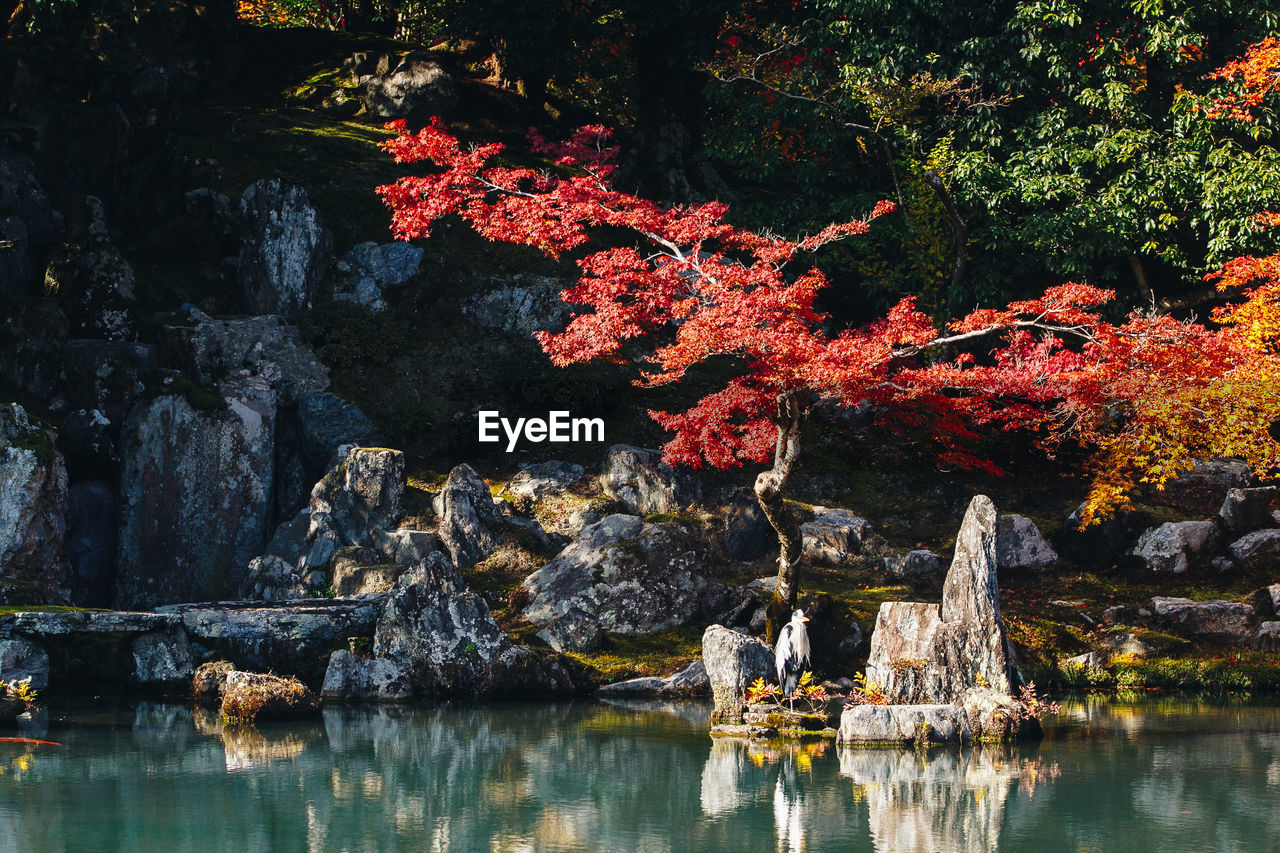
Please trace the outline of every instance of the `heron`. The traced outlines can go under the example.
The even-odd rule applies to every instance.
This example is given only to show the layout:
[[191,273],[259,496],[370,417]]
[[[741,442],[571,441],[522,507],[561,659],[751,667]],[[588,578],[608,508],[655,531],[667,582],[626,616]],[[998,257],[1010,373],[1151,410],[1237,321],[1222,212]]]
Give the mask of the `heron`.
[[802,673],[809,662],[810,652],[810,644],[805,624],[808,620],[802,609],[796,609],[793,613],[790,621],[781,628],[775,650],[775,661],[778,680],[784,696],[790,700],[791,710],[794,710],[794,695]]

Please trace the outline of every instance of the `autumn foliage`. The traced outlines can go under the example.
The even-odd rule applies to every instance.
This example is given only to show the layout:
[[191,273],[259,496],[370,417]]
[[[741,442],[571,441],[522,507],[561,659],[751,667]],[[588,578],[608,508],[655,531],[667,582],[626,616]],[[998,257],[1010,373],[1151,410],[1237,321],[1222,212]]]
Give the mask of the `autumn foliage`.
[[[862,219],[829,226],[813,236],[793,240],[734,227],[723,203],[666,208],[611,187],[614,151],[605,128],[586,127],[567,143],[554,145],[531,133],[529,148],[553,161],[547,170],[494,165],[502,145],[464,146],[438,123],[411,133],[401,122],[385,148],[401,163],[429,162],[432,170],[379,188],[401,239],[425,237],[442,217],[457,214],[487,239],[531,246],[554,258],[587,246],[606,229],[631,237],[577,257],[580,278],[562,297],[582,309],[563,332],[537,334],[543,348],[558,366],[604,359],[633,361],[638,368],[637,385],[648,387],[678,382],[698,364],[727,357],[740,367],[735,377],[684,412],[650,412],[671,435],[663,454],[669,463],[725,468],[750,463],[782,463],[784,431],[819,401],[846,406],[868,405],[882,419],[928,426],[948,463],[994,468],[970,451],[977,429],[1027,429],[1049,449],[1067,440],[1095,449],[1098,460],[1086,518],[1121,507],[1138,482],[1160,485],[1200,455],[1240,455],[1261,472],[1274,471],[1280,458],[1266,430],[1280,409],[1274,258],[1248,276],[1264,275],[1273,284],[1246,291],[1243,303],[1218,314],[1215,328],[1138,311],[1119,324],[1102,319],[1102,307],[1114,294],[1089,285],[1070,283],[1049,287],[1037,298],[975,311],[940,328],[908,296],[873,324],[837,330],[814,302],[828,281],[817,268],[791,269],[804,255],[832,241],[861,235],[894,206],[882,201]],[[1245,273],[1227,269],[1221,286],[1238,287]]]

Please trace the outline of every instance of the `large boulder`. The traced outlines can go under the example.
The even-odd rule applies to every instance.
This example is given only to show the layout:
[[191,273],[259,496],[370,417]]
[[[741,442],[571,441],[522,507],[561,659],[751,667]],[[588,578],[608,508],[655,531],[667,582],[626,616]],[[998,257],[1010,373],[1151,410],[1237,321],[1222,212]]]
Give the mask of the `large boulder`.
[[599,622],[591,615],[577,607],[571,607],[568,611],[555,619],[536,635],[557,652],[591,652],[601,647],[604,633]]
[[605,698],[681,698],[685,699],[710,695],[710,683],[704,664],[700,659],[666,678],[651,677],[641,677],[603,685],[596,691],[596,695]]
[[185,631],[179,627],[165,631],[140,634],[133,639],[131,649],[134,665],[133,677],[136,683],[145,687],[165,687],[174,688],[188,685],[193,678],[195,667],[193,653]]
[[329,392],[316,391],[299,394],[297,400],[297,414],[301,434],[300,451],[308,461],[326,470],[337,461],[334,457],[338,449],[344,445],[362,445],[375,435],[375,425],[357,406]]
[[871,529],[869,521],[846,510],[814,506],[815,518],[801,525],[803,555],[812,563],[830,565],[839,565],[852,555],[860,554],[863,542]]
[[1258,569],[1276,565],[1280,558],[1280,529],[1272,528],[1250,532],[1230,544],[1229,550],[1233,558],[1244,567],[1251,569]]
[[357,245],[347,252],[337,266],[340,278],[334,292],[334,300],[355,303],[376,311],[387,307],[383,297],[383,289],[403,284],[416,274],[421,265],[424,250],[404,242],[396,242],[380,245],[371,241]]
[[576,608],[598,622],[604,630],[619,633],[646,633],[688,623],[701,609],[703,593],[709,585],[704,577],[700,546],[685,526],[672,522],[645,525],[638,516],[612,515],[584,529],[578,538],[538,571],[524,580],[516,595],[526,603],[521,613],[531,622],[545,626]]
[[344,459],[316,484],[311,493],[307,549],[298,566],[303,573],[327,565],[338,548],[346,546],[373,546],[377,532],[393,529],[400,515],[404,484],[404,455],[399,451],[380,448],[351,448]]
[[1275,486],[1252,488],[1233,488],[1229,490],[1218,513],[1218,517],[1224,529],[1230,533],[1242,534],[1273,525],[1272,508],[1277,490]]
[[1001,514],[998,521],[997,542],[997,565],[1001,569],[1018,571],[1044,568],[1054,565],[1058,560],[1058,555],[1041,533],[1035,523],[1030,518],[1015,514]]
[[657,513],[677,513],[698,500],[701,492],[698,482],[686,471],[677,470],[662,462],[660,452],[626,445],[614,445],[607,451],[601,478],[601,486],[606,495],[625,504],[632,512],[641,515]]
[[416,51],[406,54],[388,73],[361,75],[357,78],[361,96],[369,116],[389,119],[404,118],[416,125],[424,124],[433,117],[448,114],[457,103],[458,94],[456,82],[428,51]]
[[538,331],[560,332],[573,314],[572,306],[561,299],[561,294],[570,283],[566,279],[528,275],[516,275],[506,279],[494,282],[494,286],[465,299],[461,307],[463,316],[482,327],[507,332],[526,339]]
[[21,638],[0,639],[0,684],[12,684],[27,681],[33,690],[43,690],[48,686],[50,665],[48,654],[37,645]]
[[774,671],[774,652],[762,641],[718,625],[710,625],[704,633],[702,640],[702,659],[709,682],[714,703],[711,719],[711,724],[740,725],[746,704],[746,691],[757,679],[768,678]]
[[916,586],[929,586],[944,577],[946,565],[943,557],[927,549],[916,549],[901,555],[896,555],[884,558],[885,571],[892,577]]
[[1251,641],[1255,635],[1256,613],[1250,604],[1222,600],[1194,601],[1186,598],[1157,596],[1151,599],[1151,606],[1156,616],[1197,637],[1224,645],[1242,645]]
[[320,221],[303,188],[284,184],[279,179],[263,179],[247,188],[241,199],[241,211],[246,230],[240,255],[239,276],[243,298],[250,311],[256,314],[277,314],[289,319],[295,318],[300,310],[309,307],[324,274],[331,243],[329,231]]
[[1221,537],[1217,525],[1210,521],[1166,522],[1159,527],[1147,530],[1140,538],[1132,553],[1142,561],[1151,571],[1178,574],[1207,565],[1216,551]]
[[507,485],[506,492],[518,498],[525,498],[535,501],[541,500],[549,496],[562,493],[584,476],[585,470],[581,465],[559,461],[550,461],[531,465],[518,472]]
[[899,745],[919,742],[923,744],[958,744],[971,742],[972,737],[967,713],[962,706],[954,704],[918,704],[914,705],[849,705],[843,710],[837,735],[837,743],[865,745]]
[[131,608],[221,598],[243,587],[250,559],[261,552],[273,513],[275,393],[263,385],[245,383],[222,401],[168,394],[139,407],[125,425],[120,546],[116,596],[117,606]]
[[124,341],[131,339],[135,333],[136,283],[133,269],[114,246],[103,241],[93,245],[65,244],[52,254],[44,276],[45,292],[58,300],[70,321],[72,334],[77,337]]
[[468,568],[492,554],[497,548],[502,527],[502,517],[489,489],[474,469],[464,463],[455,467],[450,473],[444,486],[434,499],[434,509],[440,517],[438,534],[458,568]]
[[287,720],[319,715],[319,702],[312,692],[296,678],[242,671],[232,671],[226,675],[222,692],[221,713],[224,718],[244,722],[253,722],[259,720]]
[[1180,473],[1166,484],[1164,489],[1156,495],[1164,502],[1190,513],[1212,514],[1220,507],[1225,496],[1232,488],[1245,488],[1251,485],[1254,476],[1248,464],[1238,459],[1210,459],[1196,461],[1191,468]]
[[54,446],[54,432],[32,425],[24,408],[15,403],[0,409],[0,601],[64,604],[70,599],[67,583],[68,565],[64,549],[67,509],[67,474],[63,457]]
[[1272,653],[1280,652],[1280,621],[1265,621],[1260,624],[1252,642],[1254,650]]
[[403,661],[384,658],[364,658],[346,650],[339,650],[334,652],[330,658],[321,690],[321,699],[352,701],[397,701],[409,699],[413,693],[412,677],[408,667]]

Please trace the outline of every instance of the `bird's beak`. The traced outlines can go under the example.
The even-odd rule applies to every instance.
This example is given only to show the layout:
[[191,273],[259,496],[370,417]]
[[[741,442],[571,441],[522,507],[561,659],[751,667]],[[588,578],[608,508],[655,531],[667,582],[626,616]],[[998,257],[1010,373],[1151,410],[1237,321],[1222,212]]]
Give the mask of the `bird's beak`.
[[806,623],[810,621],[809,617],[805,616],[801,616],[801,621]]

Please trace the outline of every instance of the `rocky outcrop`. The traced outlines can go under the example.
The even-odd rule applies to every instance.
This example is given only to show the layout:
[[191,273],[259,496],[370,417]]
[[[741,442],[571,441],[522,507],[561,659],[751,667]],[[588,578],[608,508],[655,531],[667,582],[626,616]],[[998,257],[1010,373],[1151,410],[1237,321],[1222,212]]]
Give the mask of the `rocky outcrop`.
[[1253,488],[1233,488],[1228,491],[1221,507],[1218,512],[1218,517],[1223,528],[1233,534],[1243,534],[1263,528],[1273,526],[1275,522],[1271,514],[1277,490],[1275,486]]
[[741,725],[746,704],[746,691],[757,679],[768,678],[774,671],[774,652],[762,641],[717,625],[710,625],[702,636],[702,659],[709,682],[714,705],[710,721],[712,725]]
[[434,498],[434,508],[440,519],[438,532],[455,565],[460,568],[468,568],[492,554],[497,547],[502,526],[502,518],[487,485],[472,468],[464,463],[455,467],[451,472],[443,488]]
[[1003,514],[999,516],[996,544],[997,568],[1014,571],[1046,568],[1058,562],[1058,554],[1041,534],[1034,521],[1024,516],[1015,514]]
[[1166,522],[1159,527],[1147,530],[1140,538],[1132,553],[1142,561],[1150,571],[1177,574],[1208,565],[1219,543],[1220,535],[1216,524],[1210,521]]
[[850,705],[843,710],[836,742],[843,744],[881,745],[922,743],[926,744],[969,743],[972,739],[968,716],[963,707],[953,704],[921,704],[917,705]]
[[172,394],[158,397],[135,411],[126,425],[121,490],[122,494],[120,548],[116,596],[117,607],[143,607],[224,597],[243,587],[250,559],[261,552],[273,512],[275,393],[265,386],[246,383],[224,404]]
[[302,601],[259,603],[240,603],[230,602],[165,606],[158,609],[180,618],[198,660],[225,659],[244,669],[296,675],[314,684],[323,678],[330,652],[336,647],[345,646],[351,638],[372,638],[385,597],[370,596],[358,599],[313,599]]
[[1256,612],[1250,604],[1222,600],[1194,601],[1186,598],[1157,596],[1151,599],[1151,606],[1156,616],[1199,638],[1224,645],[1242,645],[1252,641],[1255,632]]
[[269,554],[253,558],[249,563],[247,579],[243,597],[256,601],[288,600],[306,598],[311,592],[307,584],[299,574],[295,565],[279,557]]
[[298,394],[296,410],[300,429],[300,451],[309,463],[325,470],[340,460],[334,456],[344,444],[362,446],[375,435],[375,427],[371,420],[355,405],[331,393],[322,391]]
[[226,674],[222,692],[221,712],[224,719],[246,722],[295,719],[315,715],[319,713],[319,702],[311,691],[295,678],[280,677],[276,675],[241,671],[233,671]]
[[256,314],[277,314],[289,319],[295,318],[300,310],[309,307],[324,273],[331,244],[330,233],[320,221],[303,188],[284,184],[279,179],[266,179],[251,185],[242,196],[240,206],[245,229],[239,265],[239,278],[243,298],[250,311]]
[[1216,511],[1220,506],[1226,493],[1232,488],[1246,488],[1252,483],[1253,475],[1248,463],[1235,459],[1197,460],[1190,469],[1180,473],[1156,494],[1162,501],[1190,513],[1203,513],[1202,517]]
[[941,556],[925,549],[916,549],[905,554],[884,558],[885,571],[892,577],[917,586],[926,586],[935,583],[944,576],[945,562]]
[[607,451],[601,478],[601,487],[606,495],[625,504],[632,512],[641,515],[656,513],[677,513],[700,498],[700,485],[688,472],[675,469],[662,462],[660,451],[643,449],[627,445],[614,445]]
[[67,509],[67,475],[63,456],[55,449],[53,432],[31,424],[25,410],[16,403],[0,409],[0,601],[63,604],[69,601],[68,566],[64,549]]
[[604,632],[599,622],[591,615],[575,606],[551,622],[536,635],[556,652],[589,652],[600,648],[604,636]]
[[183,687],[191,681],[195,667],[193,654],[185,631],[179,628],[172,628],[164,631],[141,634],[133,639],[131,649],[134,665],[133,677],[136,683],[144,687],[165,687],[172,688]]
[[132,268],[115,247],[104,240],[95,245],[65,244],[53,253],[44,274],[45,293],[56,298],[70,320],[72,336],[117,341],[127,341],[135,335],[135,276]]
[[[452,77],[428,51],[415,51],[407,54],[397,62],[386,63],[392,66],[389,71],[376,74],[381,57],[374,62],[373,73],[355,73],[361,97],[370,116],[388,119],[404,118],[419,127],[433,117],[449,114],[456,104],[458,96],[457,85]],[[354,65],[356,71],[368,68],[367,62]]]
[[672,522],[645,524],[637,516],[611,515],[585,529],[579,538],[538,571],[526,578],[516,594],[527,603],[521,613],[534,624],[547,625],[575,608],[596,621],[604,630],[619,633],[647,633],[687,623],[702,609],[702,594],[709,587],[704,577],[700,547],[685,526]]
[[363,658],[349,651],[340,650],[334,652],[330,658],[321,690],[321,698],[329,700],[358,701],[399,701],[409,699],[414,691],[410,669],[403,661],[384,658]]
[[400,451],[378,448],[352,448],[344,459],[319,481],[312,490],[306,551],[297,566],[304,579],[307,572],[327,566],[339,548],[346,546],[372,547],[378,532],[393,529],[400,515],[404,484],[404,455]]
[[814,506],[815,519],[800,525],[804,557],[815,564],[838,565],[862,550],[863,541],[871,529],[868,521],[847,510]]
[[1249,569],[1257,569],[1273,566],[1280,560],[1280,529],[1273,528],[1256,531],[1246,534],[1229,545],[1229,552],[1238,563]]
[[373,242],[365,242],[357,245],[347,252],[336,266],[340,277],[333,294],[335,300],[349,302],[377,311],[387,307],[382,293],[385,288],[401,285],[414,276],[421,266],[424,250],[405,242],[396,242],[380,245]]
[[573,312],[572,306],[561,299],[561,294],[570,283],[566,279],[529,275],[517,275],[494,282],[494,286],[467,298],[461,308],[463,315],[481,327],[502,331],[527,339],[537,331],[560,332],[565,327]]
[[38,691],[46,688],[49,683],[50,666],[48,654],[37,645],[26,640],[17,638],[0,640],[0,684],[13,684],[27,682],[31,688]]
[[535,501],[541,500],[549,496],[562,493],[584,476],[586,470],[580,465],[559,461],[549,461],[528,466],[517,473],[506,486],[506,492],[518,498],[525,498]]
[[636,678],[604,685],[596,691],[596,695],[605,698],[692,698],[710,694],[710,682],[703,661],[695,661],[687,667],[665,678],[651,677]]

